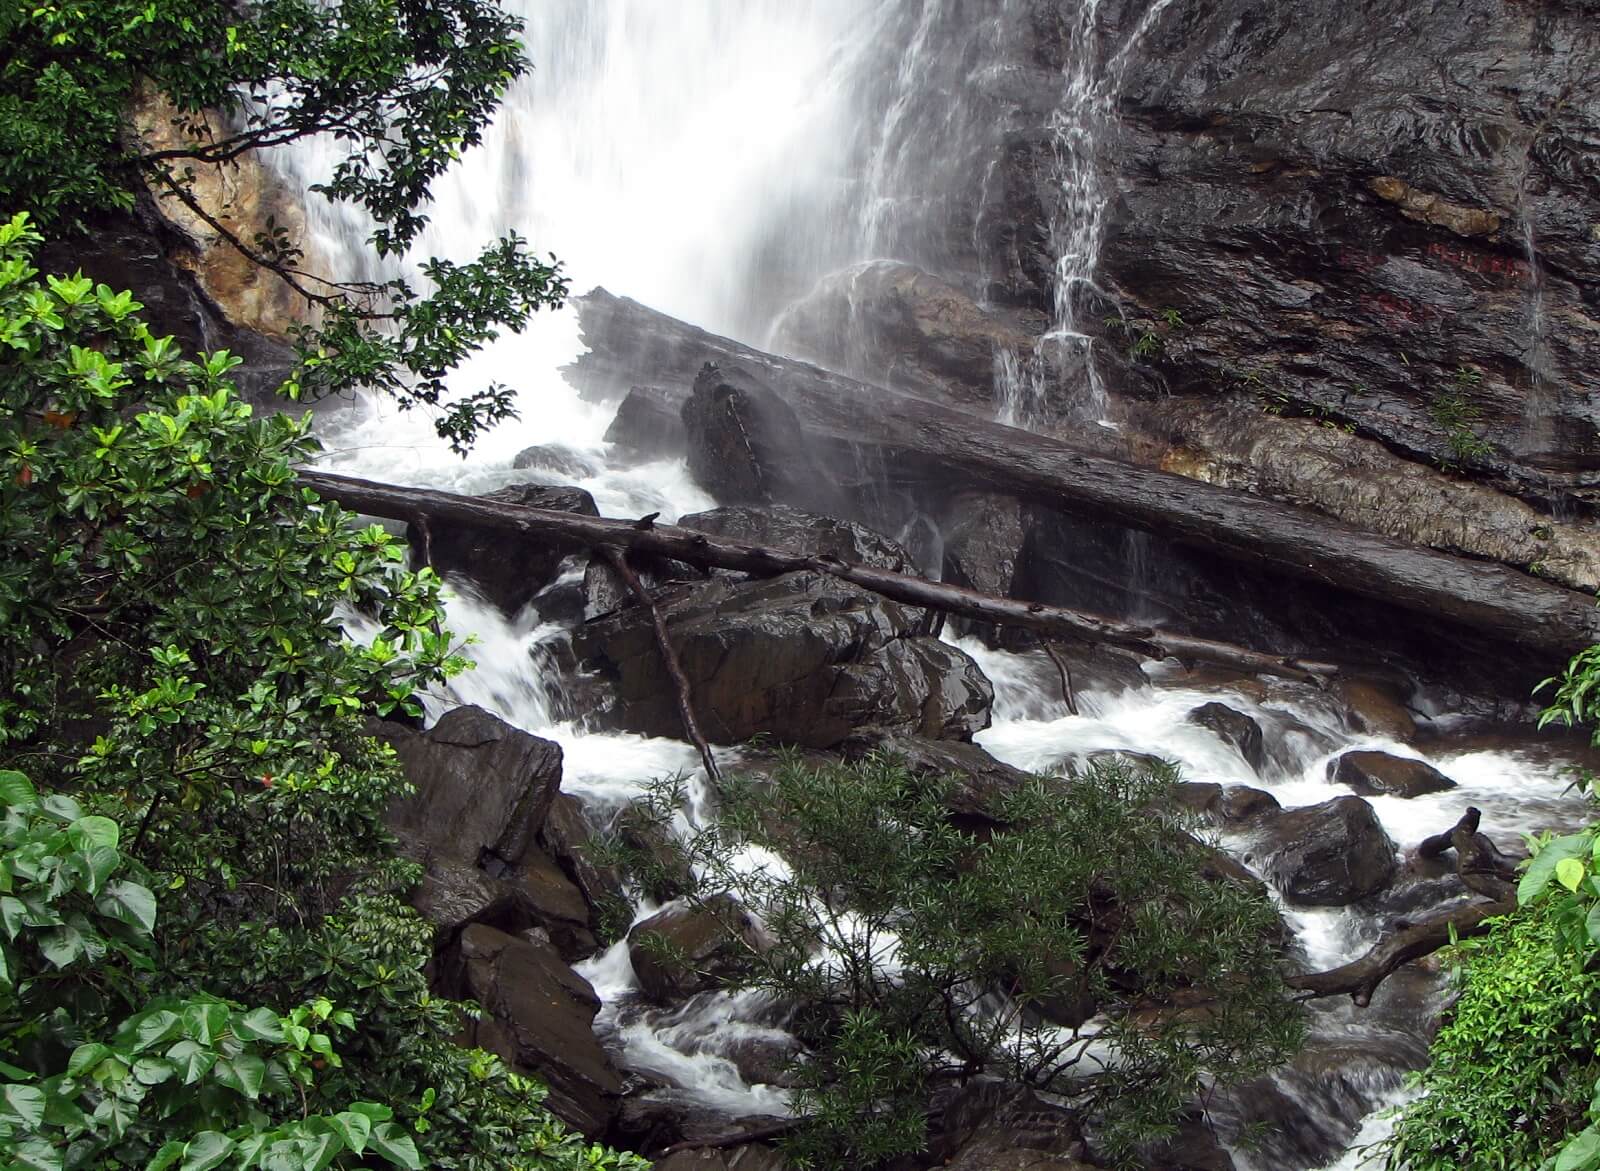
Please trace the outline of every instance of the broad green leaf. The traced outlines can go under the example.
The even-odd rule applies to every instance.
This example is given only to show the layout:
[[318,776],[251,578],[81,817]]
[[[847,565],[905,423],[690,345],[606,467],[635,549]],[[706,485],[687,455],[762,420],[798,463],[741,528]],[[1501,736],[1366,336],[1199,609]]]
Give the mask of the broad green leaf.
[[119,842],[120,832],[117,823],[106,817],[95,815],[79,818],[68,829],[70,839],[78,849],[90,849],[100,847],[116,848]]
[[70,1077],[80,1077],[90,1072],[107,1058],[113,1056],[113,1051],[109,1046],[99,1043],[89,1043],[78,1046],[73,1052],[68,1063],[67,1072]]
[[241,1039],[267,1042],[277,1044],[284,1040],[284,1030],[277,1014],[269,1009],[263,1007],[254,1009],[247,1013],[240,1013],[233,1016],[231,1026],[233,1033]]
[[226,1162],[235,1147],[234,1141],[223,1134],[213,1131],[206,1131],[197,1136],[186,1145],[180,1171],[210,1171]]
[[188,1004],[183,1013],[186,1030],[190,1035],[203,1044],[209,1045],[214,1043],[228,1027],[229,1011],[226,1005],[210,1000]]
[[6,770],[0,772],[0,803],[7,807],[30,811],[38,807],[39,799],[35,788],[25,775],[19,772]]
[[183,1023],[179,1015],[167,1009],[160,1009],[145,1014],[139,1018],[136,1026],[133,1052],[139,1052],[167,1041],[180,1033]]
[[54,1146],[42,1139],[31,1138],[17,1144],[15,1148],[7,1153],[12,1161],[10,1166],[21,1171],[63,1171],[63,1156]]
[[1600,1158],[1600,1131],[1590,1127],[1581,1132],[1569,1141],[1561,1150],[1556,1160],[1554,1171],[1588,1171]]
[[166,1143],[159,1149],[154,1157],[146,1167],[144,1171],[165,1171],[172,1166],[183,1156],[185,1146],[183,1142],[174,1140]]
[[394,1164],[409,1171],[421,1171],[422,1164],[413,1139],[402,1128],[391,1122],[384,1122],[373,1129],[370,1142],[373,1150]]
[[1517,893],[1519,905],[1525,905],[1544,891],[1554,876],[1557,864],[1563,859],[1581,857],[1592,849],[1589,835],[1570,835],[1552,840],[1530,862],[1527,870],[1519,884]]
[[145,1057],[135,1061],[132,1070],[134,1078],[140,1083],[147,1086],[159,1085],[173,1077],[176,1070],[174,1063],[165,1059],[153,1057]]
[[252,1100],[258,1097],[265,1075],[265,1063],[257,1054],[243,1053],[229,1060],[219,1061],[212,1071],[212,1076],[217,1082],[242,1094]]
[[83,817],[82,808],[76,800],[63,794],[49,794],[40,800],[39,809],[49,816],[67,825],[77,821]]
[[93,848],[85,855],[90,877],[89,894],[97,894],[121,862],[121,855],[115,848],[103,846]]
[[136,928],[147,934],[153,930],[156,919],[156,901],[154,895],[144,886],[128,881],[109,883],[96,900],[96,909],[102,914]]
[[364,1151],[369,1136],[373,1128],[373,1120],[364,1114],[354,1111],[345,1111],[328,1118],[328,1124],[341,1138],[351,1151],[358,1155]]
[[0,1089],[0,1118],[20,1122],[31,1128],[36,1128],[43,1122],[46,1100],[45,1092],[36,1086],[9,1084]]
[[52,965],[58,968],[65,968],[89,953],[89,943],[84,934],[75,926],[63,925],[42,933],[38,938],[39,950]]
[[185,1084],[192,1084],[207,1074],[218,1060],[218,1055],[191,1039],[184,1039],[172,1046],[166,1053],[167,1058],[174,1062]]
[[363,1114],[375,1123],[385,1122],[393,1118],[393,1109],[384,1104],[368,1102],[355,1102],[350,1105],[349,1111]]
[[1583,879],[1585,872],[1584,864],[1579,858],[1573,857],[1559,859],[1555,868],[1555,875],[1558,882],[1569,891],[1576,892]]

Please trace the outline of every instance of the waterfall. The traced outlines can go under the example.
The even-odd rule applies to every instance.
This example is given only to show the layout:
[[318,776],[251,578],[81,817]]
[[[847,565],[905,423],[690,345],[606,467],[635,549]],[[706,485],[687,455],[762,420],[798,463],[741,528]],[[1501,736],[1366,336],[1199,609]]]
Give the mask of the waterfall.
[[[760,342],[780,309],[840,266],[888,254],[937,267],[950,209],[942,183],[970,182],[987,192],[991,171],[942,175],[995,133],[961,98],[963,86],[996,82],[1002,50],[1027,4],[1006,0],[977,19],[955,0],[537,0],[510,0],[523,19],[534,72],[514,86],[484,142],[435,188],[430,224],[405,266],[434,253],[462,261],[508,229],[561,256],[577,290],[600,284],[720,333]],[[979,742],[1006,763],[1051,770],[1097,751],[1126,749],[1173,758],[1189,780],[1255,784],[1289,805],[1313,804],[1349,791],[1326,778],[1328,760],[1347,747],[1373,747],[1414,758],[1415,748],[1349,731],[1323,694],[1200,689],[1172,681],[1172,664],[1147,664],[1153,683],[1122,692],[1085,688],[1077,716],[1065,712],[1053,666],[1040,655],[1013,655],[962,641],[996,685],[995,721]],[[558,311],[490,347],[455,375],[464,390],[489,377],[515,388],[520,418],[485,437],[465,462],[452,455],[420,412],[400,413],[380,400],[324,425],[325,467],[375,479],[481,493],[524,478],[510,466],[518,450],[534,444],[560,445],[590,470],[575,477],[608,516],[677,515],[712,506],[679,459],[632,464],[603,441],[610,413],[580,399],[558,373],[581,349],[574,314]],[[1171,0],[1155,0],[1112,53],[1099,47],[1099,0],[1072,7],[1060,102],[1049,123],[1059,204],[1048,225],[1056,262],[1053,322],[1038,354],[999,356],[1005,418],[1026,426],[1046,414],[1044,362],[1080,361],[1089,390],[1078,417],[1100,421],[1107,408],[1087,325],[1110,304],[1094,281],[1112,188],[1098,161],[1128,60]],[[563,715],[547,656],[566,634],[532,609],[508,618],[461,590],[448,603],[451,627],[477,637],[466,652],[480,665],[427,700],[431,719],[454,704],[477,703],[519,727],[560,742],[565,754],[563,789],[603,814],[638,798],[651,778],[680,773],[692,779],[682,828],[711,815],[694,775],[698,754],[681,742],[594,731]],[[770,1026],[758,997],[712,993],[667,1011],[640,1005],[625,941],[581,966],[605,1002],[599,1024],[619,1060],[729,1114],[782,1114],[788,1102],[781,1088],[746,1084],[724,1053]],[[1463,786],[1447,796],[1372,800],[1388,831],[1403,847],[1453,821],[1463,796],[1485,810],[1485,825],[1504,835],[1545,823],[1567,806],[1558,764],[1513,747],[1465,752],[1440,742],[1428,755]],[[1215,734],[1186,720],[1195,705],[1219,698],[1282,734],[1287,751],[1260,774]],[[1330,965],[1359,952],[1377,930],[1372,917],[1346,910],[1289,914],[1305,952]],[[374,275],[360,216],[311,200],[315,250],[353,274]],[[280,168],[305,182],[323,171],[329,154],[313,144],[281,153]],[[1392,1100],[1402,1065],[1379,1063],[1357,1113]],[[1292,1089],[1345,1143],[1357,1127],[1300,1085]],[[1331,1010],[1317,1019],[1324,1030],[1359,1028]]]

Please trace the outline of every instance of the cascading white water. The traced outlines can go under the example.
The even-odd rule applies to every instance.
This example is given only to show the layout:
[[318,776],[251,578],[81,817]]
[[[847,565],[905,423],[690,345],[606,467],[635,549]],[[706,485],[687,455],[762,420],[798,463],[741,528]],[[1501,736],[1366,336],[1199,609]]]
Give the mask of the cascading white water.
[[[486,142],[437,188],[432,220],[416,252],[467,259],[492,237],[512,229],[561,254],[577,289],[600,283],[718,332],[759,341],[779,308],[829,271],[913,236],[919,173],[906,151],[940,47],[932,31],[955,17],[944,0],[681,0],[671,5],[609,0],[521,0],[535,72],[512,91]],[[325,425],[325,466],[373,478],[477,493],[538,474],[514,472],[511,457],[530,444],[560,446],[587,470],[571,478],[593,493],[603,515],[680,514],[712,505],[678,460],[632,466],[617,459],[602,439],[610,415],[581,400],[557,373],[581,348],[572,313],[543,314],[527,333],[500,341],[456,376],[463,389],[490,378],[516,387],[521,418],[491,434],[462,462],[434,435],[430,419],[377,403]],[[1259,784],[1289,806],[1318,802],[1344,790],[1324,778],[1331,754],[1358,744],[1415,757],[1415,749],[1354,734],[1313,694],[1258,700],[1238,691],[1220,697],[1276,732],[1274,764],[1261,776],[1212,733],[1185,721],[1189,709],[1220,694],[1168,685],[1079,695],[1082,715],[1067,715],[1049,662],[962,643],[996,684],[995,722],[979,741],[1003,761],[1044,770],[1098,750],[1129,749],[1177,759],[1189,779]],[[602,812],[638,798],[652,777],[695,774],[697,754],[680,742],[595,732],[556,717],[544,651],[563,633],[530,611],[509,619],[465,592],[449,603],[451,627],[474,636],[477,668],[428,701],[431,718],[455,703],[475,703],[564,747],[564,789]],[[623,1060],[727,1113],[782,1114],[785,1092],[745,1082],[727,1055],[739,1041],[772,1033],[765,1003],[748,995],[705,995],[667,1012],[633,1004],[635,978],[623,943],[582,966],[606,1005],[599,1023]],[[1095,302],[1093,283],[1108,193],[1096,168],[1095,136],[1108,122],[1129,54],[1169,1],[1156,0],[1117,52],[1097,63],[1093,36],[1098,0],[1080,3],[1056,130],[1062,208],[1052,225],[1058,260],[1055,343],[1088,347],[1080,316]],[[1373,801],[1388,830],[1402,846],[1453,821],[1465,796],[1485,809],[1485,824],[1500,833],[1544,823],[1567,810],[1553,763],[1513,751],[1455,753],[1443,749],[1431,758],[1464,788],[1435,798]],[[1335,964],[1363,946],[1371,926],[1354,912],[1291,912],[1288,917],[1315,963]],[[360,272],[365,222],[312,201],[317,251]],[[321,173],[327,156],[297,149],[281,165],[302,178]],[[708,814],[702,799],[683,811],[684,828]],[[1018,400],[1013,421],[1028,422],[1037,404]]]

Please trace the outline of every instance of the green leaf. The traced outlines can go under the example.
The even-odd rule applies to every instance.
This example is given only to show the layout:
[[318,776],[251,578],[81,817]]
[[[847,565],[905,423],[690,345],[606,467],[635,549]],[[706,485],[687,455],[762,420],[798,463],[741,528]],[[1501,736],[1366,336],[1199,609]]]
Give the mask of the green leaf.
[[160,1009],[145,1014],[137,1019],[133,1052],[139,1052],[169,1040],[180,1032],[183,1026],[182,1019],[174,1012],[164,1009]]
[[18,1144],[9,1154],[12,1160],[11,1167],[25,1171],[63,1171],[63,1154],[51,1144],[40,1138],[31,1138]]
[[0,1118],[19,1121],[31,1128],[37,1128],[43,1121],[46,1103],[45,1092],[36,1086],[9,1084],[0,1089]]
[[232,1020],[232,1032],[241,1039],[266,1042],[276,1044],[284,1040],[284,1030],[278,1015],[269,1009],[263,1007],[254,1009],[247,1013],[235,1014]]
[[117,823],[106,817],[95,815],[90,815],[79,819],[70,826],[68,831],[70,839],[78,849],[89,849],[104,847],[115,849],[119,842],[120,832]]
[[1585,864],[1577,857],[1567,857],[1559,860],[1555,867],[1555,876],[1558,882],[1569,891],[1576,892],[1583,879],[1585,872]]
[[226,1005],[211,1001],[202,1001],[186,1005],[183,1015],[186,1032],[202,1044],[211,1045],[229,1026],[229,1011]]
[[183,1142],[174,1140],[164,1144],[146,1167],[144,1171],[165,1171],[172,1166],[183,1156],[185,1146]]
[[38,807],[39,799],[35,788],[25,775],[19,772],[5,770],[0,772],[0,803],[7,807],[30,811]]
[[73,1052],[68,1063],[67,1072],[70,1077],[80,1077],[90,1072],[107,1058],[113,1056],[114,1052],[109,1046],[98,1043],[89,1043],[78,1046]]
[[139,884],[127,881],[121,881],[107,885],[94,904],[101,914],[136,928],[147,935],[153,930],[157,911],[156,900],[151,891]]
[[1554,1171],[1589,1171],[1600,1159],[1600,1132],[1590,1126],[1570,1140],[1561,1150],[1556,1160]]
[[396,1165],[409,1171],[421,1171],[422,1164],[413,1139],[399,1126],[391,1122],[384,1122],[375,1127],[371,1135],[371,1146],[374,1151]]
[[213,1131],[205,1131],[186,1144],[180,1171],[211,1171],[226,1161],[235,1147],[234,1141],[223,1134]]
[[1525,905],[1544,892],[1554,876],[1557,864],[1564,858],[1578,858],[1588,853],[1591,848],[1591,840],[1588,835],[1569,835],[1553,840],[1534,856],[1519,884],[1517,893],[1519,905]]
[[213,1051],[202,1046],[192,1039],[184,1039],[172,1046],[166,1053],[167,1058],[174,1062],[183,1078],[184,1084],[192,1084],[208,1074],[218,1059],[218,1055]]
[[351,1151],[358,1155],[363,1152],[373,1127],[373,1120],[364,1114],[354,1111],[345,1111],[328,1118],[328,1124],[340,1137]]
[[89,953],[89,943],[84,934],[75,926],[63,925],[40,934],[38,941],[39,950],[52,965],[58,968],[65,968]]
[[242,1094],[252,1100],[258,1098],[265,1075],[265,1063],[257,1054],[243,1053],[229,1060],[218,1062],[211,1074],[217,1082]]

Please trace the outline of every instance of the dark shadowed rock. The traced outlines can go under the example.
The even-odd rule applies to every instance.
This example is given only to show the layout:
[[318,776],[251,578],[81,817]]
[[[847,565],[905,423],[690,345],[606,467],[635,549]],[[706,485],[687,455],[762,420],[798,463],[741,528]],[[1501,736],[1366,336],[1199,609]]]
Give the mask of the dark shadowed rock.
[[[443,575],[465,577],[479,594],[511,616],[554,579],[563,558],[582,549],[575,543],[457,525],[433,525],[426,534],[415,524],[407,527],[407,536],[415,558],[432,566]],[[515,484],[484,495],[485,500],[597,517],[598,510],[591,495],[582,488],[539,484]]]
[[829,513],[839,511],[840,493],[833,487],[834,481],[809,450],[798,416],[783,398],[748,370],[707,363],[695,379],[692,394],[682,403],[681,416],[686,433],[688,466],[697,483],[723,504],[788,504]]
[[958,784],[950,799],[950,811],[963,817],[992,821],[998,816],[1000,803],[1029,783],[1029,774],[1000,761],[975,743],[953,740],[937,740],[907,735],[880,736],[864,735],[846,740],[840,747],[847,759],[857,759],[870,752],[888,752],[902,759],[910,770],[918,775],[955,778]]
[[703,1148],[680,1151],[654,1162],[655,1171],[787,1171],[791,1166],[775,1148],[757,1144],[750,1144],[727,1148]]
[[679,519],[679,526],[736,541],[822,556],[902,572],[915,563],[905,547],[861,524],[778,505],[758,507],[739,505],[686,515]]
[[961,1091],[944,1114],[944,1130],[935,1151],[944,1161],[939,1165],[957,1171],[1090,1171],[1082,1131],[1073,1112],[1046,1102],[1030,1091],[991,1082],[979,1082]]
[[561,867],[563,871],[577,886],[592,909],[597,909],[609,900],[621,895],[623,888],[622,876],[614,867],[599,865],[592,859],[590,847],[596,831],[581,802],[571,794],[558,794],[552,803],[540,832],[540,840],[545,850]]
[[[834,745],[862,727],[905,730],[937,738],[967,739],[986,725],[993,691],[972,659],[945,643],[915,635],[903,608],[821,574],[799,573],[762,581],[738,582],[720,579],[693,587],[672,587],[659,598],[660,609],[688,680],[701,729],[715,743],[738,743],[763,732],[781,743],[820,748]],[[633,607],[589,623],[574,635],[577,662],[612,683],[610,707],[590,714],[599,725],[657,735],[682,735],[676,703],[647,613]]]
[[426,843],[428,850],[475,863],[487,857],[504,868],[522,861],[552,804],[560,785],[562,756],[560,746],[516,729],[480,708],[469,706],[448,711],[428,732],[416,733],[386,724],[385,730],[415,791],[391,803],[385,820],[402,840]]
[[714,904],[702,907],[680,904],[670,906],[632,927],[628,934],[630,957],[644,992],[659,1003],[671,1003],[718,984],[747,957],[747,948],[761,945],[753,920],[729,898],[723,897]]
[[686,451],[687,438],[681,414],[682,394],[646,386],[634,386],[625,396],[604,436],[618,451],[643,459],[665,459],[682,457]]
[[1176,788],[1176,798],[1181,807],[1196,815],[1225,826],[1236,826],[1280,809],[1280,803],[1267,791],[1244,785],[1223,785],[1207,782],[1181,782]]
[[1398,757],[1379,751],[1350,751],[1329,762],[1327,769],[1328,778],[1333,782],[1347,785],[1363,796],[1383,795],[1409,798],[1456,788],[1455,782],[1424,761]]
[[1264,871],[1291,904],[1337,906],[1356,902],[1376,894],[1388,885],[1396,872],[1395,848],[1369,805],[1359,797],[1343,796],[1318,805],[1284,811],[1266,819],[1258,834],[1258,852],[1265,857]]
[[541,929],[567,959],[590,955],[596,946],[589,904],[556,862],[539,849],[537,840],[557,793],[562,772],[559,746],[513,728],[478,707],[462,707],[449,712],[427,734],[385,724],[382,734],[394,744],[415,792],[390,804],[387,819],[405,854],[424,866],[424,877],[411,898],[417,909],[447,940],[469,922],[487,923],[513,934],[530,928]]
[[591,986],[563,962],[552,946],[512,936],[478,923],[462,932],[455,968],[462,992],[483,1007],[484,1018],[466,1023],[467,1041],[497,1054],[517,1068],[533,1073],[550,1088],[548,1104],[554,1113],[588,1135],[604,1133],[615,1113],[624,1084],[591,1030],[600,1003]]
[[1259,773],[1264,769],[1267,759],[1263,744],[1262,730],[1254,719],[1222,703],[1213,701],[1200,706],[1189,712],[1186,718],[1188,722],[1208,729],[1239,752],[1252,769]]

